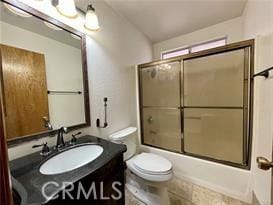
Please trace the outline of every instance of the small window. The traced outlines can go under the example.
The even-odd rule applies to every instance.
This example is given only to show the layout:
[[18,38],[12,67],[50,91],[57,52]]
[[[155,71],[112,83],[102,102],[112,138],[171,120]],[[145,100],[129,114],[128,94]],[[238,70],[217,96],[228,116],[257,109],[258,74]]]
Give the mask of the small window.
[[221,39],[217,40],[204,43],[197,45],[191,47],[191,53],[192,53],[205,50],[221,46],[226,45],[226,37],[225,39]]
[[189,48],[183,48],[185,49],[176,50],[169,52],[163,53],[162,55],[162,59],[166,59],[178,56],[189,54],[190,52]]
[[227,38],[225,37],[223,38],[214,40],[198,44],[192,45],[186,48],[183,48],[170,51],[162,53],[162,59],[166,59],[174,57],[188,54],[213,48],[226,45],[227,41]]

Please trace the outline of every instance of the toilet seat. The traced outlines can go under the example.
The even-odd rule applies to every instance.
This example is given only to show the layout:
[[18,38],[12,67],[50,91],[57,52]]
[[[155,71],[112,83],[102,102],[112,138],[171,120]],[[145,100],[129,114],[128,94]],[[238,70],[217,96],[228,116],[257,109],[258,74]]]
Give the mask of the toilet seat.
[[170,180],[172,176],[172,164],[166,159],[160,156],[150,153],[143,153],[136,155],[130,159],[126,162],[129,169],[135,174],[140,177],[149,181],[162,182]]

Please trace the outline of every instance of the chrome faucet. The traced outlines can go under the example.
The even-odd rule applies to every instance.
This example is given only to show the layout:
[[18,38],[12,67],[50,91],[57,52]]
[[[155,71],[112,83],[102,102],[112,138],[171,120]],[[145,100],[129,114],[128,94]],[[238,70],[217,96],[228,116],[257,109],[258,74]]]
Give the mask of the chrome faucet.
[[64,139],[63,136],[64,133],[68,133],[68,129],[66,127],[62,127],[58,130],[57,141],[56,148],[59,149],[63,148],[65,145]]

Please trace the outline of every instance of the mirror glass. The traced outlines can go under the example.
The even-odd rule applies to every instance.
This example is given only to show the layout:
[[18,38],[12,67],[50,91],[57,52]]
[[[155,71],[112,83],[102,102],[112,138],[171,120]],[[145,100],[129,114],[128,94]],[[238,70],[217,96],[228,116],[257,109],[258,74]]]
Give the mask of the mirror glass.
[[82,51],[81,49],[82,41],[81,37],[71,33],[55,25],[51,24],[2,2],[1,1],[0,6],[1,17],[0,22],[1,34],[0,38],[1,64],[1,83],[6,125],[6,132],[7,140],[15,139],[55,130],[62,126],[73,127],[85,124],[87,120],[85,116],[85,100],[84,79],[82,63]]

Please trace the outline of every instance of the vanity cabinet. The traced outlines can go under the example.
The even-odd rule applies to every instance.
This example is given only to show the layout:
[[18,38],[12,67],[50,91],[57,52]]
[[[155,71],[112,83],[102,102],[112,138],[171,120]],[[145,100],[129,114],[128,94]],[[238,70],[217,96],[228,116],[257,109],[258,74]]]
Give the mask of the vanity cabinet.
[[[125,165],[123,161],[123,155],[119,155],[119,156],[113,159],[104,166],[99,169],[93,173],[83,178],[74,184],[73,183],[74,187],[73,191],[69,192],[70,196],[65,193],[65,197],[63,197],[63,191],[59,192],[59,197],[45,204],[50,205],[62,205],[60,204],[70,205],[74,204],[81,205],[89,204],[96,205],[124,205],[125,203],[124,181],[125,181],[124,177],[124,173]],[[83,189],[87,195],[90,190],[90,194],[88,198],[89,199],[85,199],[83,191],[80,191],[80,198],[78,192]],[[66,190],[70,190],[71,186],[66,189]]]
[[[116,144],[111,142],[94,136],[86,135],[77,139],[77,145],[94,144],[101,146],[104,149],[100,156],[89,163],[73,170],[62,173],[49,175],[45,175],[40,172],[41,165],[43,164],[52,157],[44,158],[40,156],[40,152],[36,152],[31,154],[11,161],[10,164],[11,173],[13,177],[21,186],[24,191],[26,204],[38,205],[42,204],[53,205],[88,205],[125,205],[125,198],[124,187],[125,181],[124,176],[125,164],[123,160],[123,154],[127,149],[124,144]],[[68,156],[63,163],[72,163]],[[62,166],[62,162],[60,162],[60,166]]]

